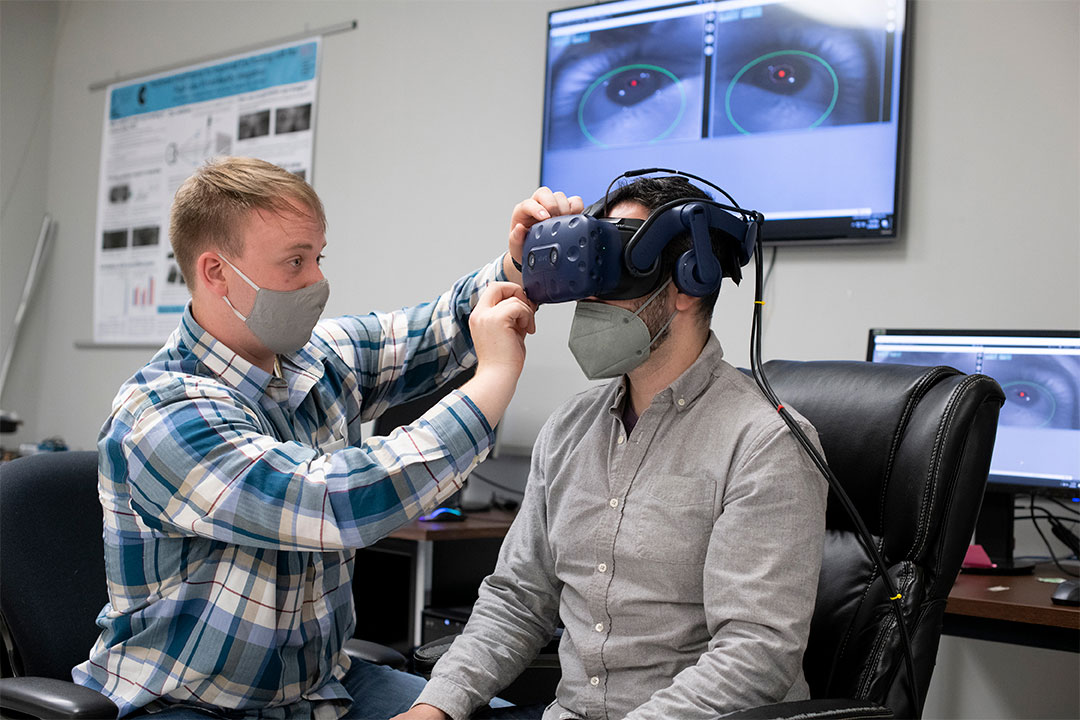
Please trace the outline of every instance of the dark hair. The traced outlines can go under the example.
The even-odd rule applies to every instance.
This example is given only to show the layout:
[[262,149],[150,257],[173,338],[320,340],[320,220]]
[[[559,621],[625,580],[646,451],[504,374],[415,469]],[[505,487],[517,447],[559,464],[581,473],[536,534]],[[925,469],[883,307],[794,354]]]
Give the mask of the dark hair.
[[[645,207],[650,213],[667,203],[684,198],[713,199],[710,195],[683,176],[664,176],[660,177],[646,177],[615,187],[608,196],[605,208],[601,197],[597,211],[599,215],[607,215],[611,208],[623,202],[636,202]],[[692,247],[690,232],[683,232],[671,240],[661,253],[661,278],[673,277],[679,258]],[[713,253],[719,258],[725,277],[729,276],[730,262],[734,262],[722,236],[713,230],[710,234]],[[719,291],[718,287],[714,292],[702,297],[699,306],[699,314],[705,325],[710,323]]]

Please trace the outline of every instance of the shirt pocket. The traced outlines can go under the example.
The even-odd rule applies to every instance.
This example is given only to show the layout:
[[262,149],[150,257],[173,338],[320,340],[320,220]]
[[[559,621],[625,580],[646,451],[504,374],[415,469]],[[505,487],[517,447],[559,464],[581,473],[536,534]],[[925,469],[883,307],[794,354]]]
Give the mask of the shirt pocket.
[[647,482],[629,494],[624,522],[628,521],[635,554],[642,559],[672,564],[700,565],[704,563],[713,524],[713,505],[714,483],[706,476],[693,477],[667,474],[651,476]]

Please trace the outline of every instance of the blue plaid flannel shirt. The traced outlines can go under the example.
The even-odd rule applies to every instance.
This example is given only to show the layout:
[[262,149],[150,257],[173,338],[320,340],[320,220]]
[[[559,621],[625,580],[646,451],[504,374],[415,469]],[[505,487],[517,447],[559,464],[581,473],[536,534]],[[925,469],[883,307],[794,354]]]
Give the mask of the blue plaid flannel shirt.
[[96,620],[103,631],[88,660],[72,669],[74,681],[111,697],[123,716],[143,707],[150,711],[180,704],[232,710],[261,717],[339,717],[352,701],[340,682],[351,663],[341,648],[356,626],[352,595],[355,548],[369,545],[449,497],[491,448],[492,428],[469,398],[455,390],[413,425],[363,442],[359,426],[390,406],[427,391],[475,363],[467,319],[481,289],[492,280],[502,280],[501,259],[464,278],[435,302],[386,314],[344,317],[320,322],[306,347],[279,359],[282,378],[271,375],[238,356],[196,324],[189,305],[177,330],[147,365],[121,387],[99,438],[99,489],[102,506],[109,601]]

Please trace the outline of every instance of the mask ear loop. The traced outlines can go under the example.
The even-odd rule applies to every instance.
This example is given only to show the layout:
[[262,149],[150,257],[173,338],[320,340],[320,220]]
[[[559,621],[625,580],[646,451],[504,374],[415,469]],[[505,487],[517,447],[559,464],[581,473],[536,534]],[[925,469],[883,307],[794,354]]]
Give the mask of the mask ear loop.
[[214,253],[224,262],[228,265],[244,280],[253,288],[257,291],[262,289],[249,278],[232,263],[219,253]]
[[[670,277],[656,290],[649,297],[633,314],[640,319],[640,314],[659,294],[665,290],[668,285],[673,281]],[[650,339],[650,348],[669,326],[678,312],[676,309],[669,317],[662,327]]]
[[[257,292],[262,289],[250,279],[232,263],[219,253],[215,253],[218,257],[230,267]],[[239,319],[246,322],[248,318],[243,315],[234,307],[226,294],[223,299],[228,306]]]

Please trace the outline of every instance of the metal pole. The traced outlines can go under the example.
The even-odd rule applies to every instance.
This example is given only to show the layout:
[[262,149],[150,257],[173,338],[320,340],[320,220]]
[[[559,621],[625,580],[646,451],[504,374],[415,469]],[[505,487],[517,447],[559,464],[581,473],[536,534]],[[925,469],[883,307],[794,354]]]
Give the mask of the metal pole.
[[45,213],[37,243],[26,278],[20,303],[15,316],[12,333],[4,353],[3,363],[0,367],[0,396],[2,394],[9,368],[12,360],[22,324],[39,272],[39,268],[44,257],[51,234],[54,226],[49,215]]

